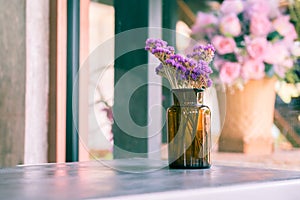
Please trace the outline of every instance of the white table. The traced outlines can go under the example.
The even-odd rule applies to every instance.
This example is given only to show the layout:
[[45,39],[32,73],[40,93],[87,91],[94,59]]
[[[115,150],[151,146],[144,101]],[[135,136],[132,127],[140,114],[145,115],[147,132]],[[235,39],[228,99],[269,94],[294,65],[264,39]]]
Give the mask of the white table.
[[[74,163],[50,164],[31,166],[21,166],[13,168],[4,169],[0,169],[0,199],[78,199],[170,199],[212,199],[216,200],[221,199],[228,199],[232,200],[237,199],[256,199],[291,199],[300,200],[300,172],[253,168],[221,166],[217,166],[213,165],[211,169],[197,170],[173,170],[166,168],[166,161],[157,161],[145,159],[125,159],[121,160]],[[130,174],[128,171],[135,172]]]

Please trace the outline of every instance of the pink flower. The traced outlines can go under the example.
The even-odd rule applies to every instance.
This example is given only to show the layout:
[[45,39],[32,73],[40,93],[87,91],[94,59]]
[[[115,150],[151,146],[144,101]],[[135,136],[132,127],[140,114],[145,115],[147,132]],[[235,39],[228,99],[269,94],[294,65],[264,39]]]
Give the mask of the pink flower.
[[293,64],[293,60],[289,58],[287,58],[287,59],[283,61],[283,62],[279,64],[275,64],[274,66],[274,70],[277,75],[281,78],[284,78],[287,71],[287,70],[292,68],[294,63]]
[[250,19],[250,31],[253,35],[258,36],[265,36],[271,31],[272,25],[269,19],[264,15],[260,14],[255,14],[257,15],[252,15]]
[[249,55],[254,59],[259,60],[263,60],[264,56],[266,50],[267,42],[266,38],[262,37],[257,37],[251,40],[249,38],[245,38],[246,44],[246,48]]
[[264,66],[263,62],[251,59],[245,62],[242,67],[242,76],[245,80],[254,79],[260,79],[264,77],[265,75],[265,71],[264,73],[265,68],[265,64]]
[[212,39],[212,43],[216,49],[217,53],[219,53],[221,55],[229,53],[233,53],[236,47],[236,45],[235,41],[231,38],[220,36],[216,36]]
[[220,71],[221,68],[224,62],[224,60],[219,58],[220,57],[215,57],[214,60],[213,64],[215,69],[218,71]]
[[232,84],[235,79],[239,77],[241,66],[239,63],[231,62],[224,62],[224,63],[221,69],[220,74],[220,78],[223,83],[228,84]]
[[225,35],[236,36],[240,35],[241,31],[241,25],[239,20],[236,14],[232,13],[226,15],[221,19],[220,24],[220,29],[221,33]]
[[266,16],[272,19],[276,18],[279,14],[280,16],[279,4],[278,0],[246,0],[245,3],[245,7],[244,5],[247,14],[250,16],[258,14],[261,14]]
[[287,47],[282,43],[277,43],[273,44],[269,43],[267,46],[264,57],[264,61],[267,63],[272,64],[279,64],[279,65],[285,62],[285,60],[289,58],[290,56]]
[[280,16],[273,21],[273,25],[276,31],[278,32],[288,40],[288,41],[292,41],[296,39],[297,38],[297,34],[294,26],[290,21],[289,22],[290,18],[289,16]]
[[218,20],[216,16],[212,14],[208,14],[203,12],[198,12],[197,15],[196,21],[194,25],[193,25],[191,29],[193,34],[200,33],[205,33],[213,31],[213,26],[217,25],[218,21]]
[[231,1],[233,0],[226,0],[221,4],[221,8],[220,9],[223,14],[227,14],[231,13],[238,14],[242,12],[244,8],[243,3],[241,0],[237,0]]
[[286,68],[282,67],[284,66],[274,65],[274,70],[277,75],[281,78],[284,78],[286,72]]
[[248,6],[248,10],[250,14],[251,15],[260,13],[268,15],[270,11],[270,6],[269,8],[268,2],[265,1],[267,0],[249,0],[248,3],[247,8]]
[[276,18],[277,17],[281,14],[281,12],[278,5],[279,5],[279,0],[270,0],[268,1],[269,7],[270,10],[269,11],[268,17],[272,19]]

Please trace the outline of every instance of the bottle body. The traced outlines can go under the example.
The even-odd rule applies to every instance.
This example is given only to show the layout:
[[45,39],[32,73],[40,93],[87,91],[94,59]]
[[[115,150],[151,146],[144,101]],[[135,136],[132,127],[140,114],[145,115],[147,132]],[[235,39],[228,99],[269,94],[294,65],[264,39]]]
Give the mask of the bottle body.
[[169,168],[188,169],[210,168],[211,164],[210,158],[211,144],[211,135],[210,131],[211,127],[211,113],[210,108],[202,104],[203,95],[203,91],[192,89],[178,89],[173,91],[174,104],[167,111],[168,142],[168,154]]

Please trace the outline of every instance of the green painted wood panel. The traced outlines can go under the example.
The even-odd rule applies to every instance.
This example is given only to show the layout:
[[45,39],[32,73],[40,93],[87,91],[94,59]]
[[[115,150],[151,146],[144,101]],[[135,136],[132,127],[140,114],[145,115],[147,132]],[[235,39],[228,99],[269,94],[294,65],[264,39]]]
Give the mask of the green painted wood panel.
[[[122,85],[126,85],[126,89],[122,90],[115,87],[114,96],[114,102],[113,113],[115,118],[119,116],[125,109],[129,109],[130,116],[136,125],[144,127],[147,126],[147,85],[143,85],[136,90],[131,97],[128,106],[125,101],[128,99],[123,99],[129,91],[133,89],[134,85],[139,81],[143,81],[147,82],[147,67],[142,70],[133,71],[133,80],[123,81]],[[137,35],[133,34],[128,36],[128,40],[116,39],[115,42],[115,53],[116,57],[115,64],[115,85],[117,84],[122,76],[140,65],[147,64],[147,52],[142,48],[135,48],[136,45],[144,44],[146,38],[148,33],[147,28],[146,31],[142,31]],[[118,34],[128,30],[148,26],[148,0],[130,0],[126,1],[122,0],[114,0],[115,12],[115,33]],[[126,128],[130,131],[126,131],[115,122],[113,126],[114,142],[114,158],[136,157],[137,156],[145,157],[147,152],[147,128],[143,129],[143,131],[136,132],[136,130],[132,129],[129,124]],[[124,49],[124,47],[135,50],[128,52],[123,55],[119,56]]]
[[80,40],[80,0],[68,0],[67,3],[67,91],[66,102],[67,100],[66,109],[66,162],[73,162],[78,161],[79,157],[79,146],[78,125],[79,93],[79,84],[76,79],[79,68],[79,60],[80,54],[79,50]]

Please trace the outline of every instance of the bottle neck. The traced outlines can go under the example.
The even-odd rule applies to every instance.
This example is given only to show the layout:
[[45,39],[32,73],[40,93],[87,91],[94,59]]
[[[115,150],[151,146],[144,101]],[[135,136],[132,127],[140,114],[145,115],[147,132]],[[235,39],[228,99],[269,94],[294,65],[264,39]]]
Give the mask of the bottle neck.
[[180,106],[197,105],[202,105],[203,103],[203,93],[204,91],[200,89],[173,89],[172,91],[173,95],[174,105]]

